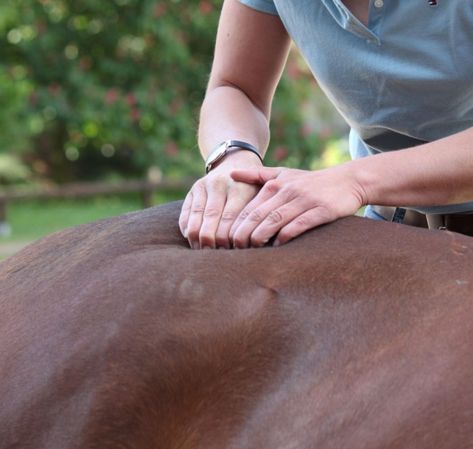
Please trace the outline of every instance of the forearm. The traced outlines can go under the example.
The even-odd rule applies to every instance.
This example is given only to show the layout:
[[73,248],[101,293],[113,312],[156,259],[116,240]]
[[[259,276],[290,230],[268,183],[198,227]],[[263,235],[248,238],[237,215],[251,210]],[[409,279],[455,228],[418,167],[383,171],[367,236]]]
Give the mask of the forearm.
[[[252,144],[260,150],[262,158],[269,143],[269,128],[268,119],[261,110],[256,107],[251,101],[240,89],[225,85],[214,88],[208,92],[201,108],[200,120],[198,137],[200,150],[205,160],[210,152],[220,143],[228,139],[241,140]],[[251,152],[246,152],[250,158]]]
[[354,161],[352,167],[365,195],[365,203],[393,206],[426,206],[456,204],[473,201],[473,128],[464,131],[433,142],[416,147],[382,154]]
[[235,182],[229,175],[234,168],[261,167],[261,161],[269,142],[269,118],[272,99],[286,60],[290,45],[290,40],[283,24],[278,16],[257,11],[236,0],[224,0],[221,12],[211,73],[205,98],[201,110],[198,136],[199,148],[205,160],[220,143],[230,139],[245,141],[258,149],[260,156],[251,151],[230,151],[221,159],[215,160],[209,173],[194,184],[185,199],[179,221],[182,234],[187,237],[192,248],[221,247],[230,248],[229,231],[234,219],[258,192],[259,187]]

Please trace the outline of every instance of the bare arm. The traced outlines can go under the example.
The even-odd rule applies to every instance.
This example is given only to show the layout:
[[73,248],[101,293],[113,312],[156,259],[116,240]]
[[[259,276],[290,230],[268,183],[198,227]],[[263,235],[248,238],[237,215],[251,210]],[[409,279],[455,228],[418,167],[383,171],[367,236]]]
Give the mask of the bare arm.
[[[290,40],[279,18],[271,15],[258,12],[243,5],[236,0],[226,0],[223,6],[218,29],[214,60],[206,96],[201,109],[199,132],[199,146],[204,160],[220,142],[229,139],[243,140],[254,145],[264,154],[269,141],[269,118],[272,99],[286,59]],[[214,247],[230,247],[229,236],[230,227],[245,205],[252,199],[259,189],[255,186],[234,182],[229,175],[233,168],[244,168],[261,166],[257,156],[247,151],[237,151],[228,156],[212,171],[193,186],[184,203],[179,222],[181,230],[193,248]]]
[[397,152],[384,153],[363,161],[357,161],[356,170],[361,184],[366,192],[366,203],[373,204],[415,206],[423,206],[457,204],[464,202],[473,201],[473,127],[462,132],[416,147]]
[[327,170],[307,171],[284,169],[237,170],[231,174],[236,180],[264,185],[258,194],[245,208],[232,226],[230,237],[236,247],[261,246],[272,236],[277,234],[276,244],[285,243],[309,229],[354,213],[363,205],[374,204],[393,206],[426,206],[456,204],[473,200],[473,127],[461,132],[417,147],[385,153],[349,162]]
[[252,143],[264,152],[269,142],[269,128],[268,124],[272,99],[288,53],[289,39],[278,17],[258,12],[241,4],[236,0],[226,0],[223,7],[217,36],[214,60],[206,95],[201,111],[199,134],[199,145],[204,158],[220,142],[230,137]]

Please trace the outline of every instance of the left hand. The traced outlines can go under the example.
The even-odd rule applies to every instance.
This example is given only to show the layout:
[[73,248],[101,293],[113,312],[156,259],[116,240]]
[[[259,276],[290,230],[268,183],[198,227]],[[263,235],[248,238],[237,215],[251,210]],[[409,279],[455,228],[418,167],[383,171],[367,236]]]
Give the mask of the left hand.
[[263,185],[258,194],[245,207],[232,225],[229,236],[235,248],[262,247],[272,236],[277,235],[273,246],[284,244],[307,230],[342,217],[355,214],[359,208],[366,204],[366,195],[349,163],[332,168],[315,171],[281,168],[270,168],[235,170],[230,174],[235,181]]

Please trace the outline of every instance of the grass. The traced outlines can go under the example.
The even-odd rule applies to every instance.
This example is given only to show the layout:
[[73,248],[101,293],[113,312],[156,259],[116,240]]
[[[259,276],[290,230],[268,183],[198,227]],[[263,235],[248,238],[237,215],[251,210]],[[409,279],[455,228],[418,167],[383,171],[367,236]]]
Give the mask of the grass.
[[[0,237],[0,260],[14,253],[27,244],[43,236],[62,229],[114,216],[141,209],[142,205],[139,195],[126,195],[106,196],[77,200],[16,201],[8,205],[7,211],[8,215],[8,222],[11,228],[11,234],[7,237]],[[184,198],[185,192],[167,192],[155,194],[153,204],[159,204]]]
[[[48,234],[65,228],[114,216],[143,208],[139,195],[129,195],[105,196],[86,199],[71,200],[16,201],[8,205],[7,210],[8,222],[11,228],[11,234],[7,237],[0,237],[0,259],[12,254],[26,244]],[[153,199],[153,204],[159,204],[183,198],[184,192],[156,193]]]

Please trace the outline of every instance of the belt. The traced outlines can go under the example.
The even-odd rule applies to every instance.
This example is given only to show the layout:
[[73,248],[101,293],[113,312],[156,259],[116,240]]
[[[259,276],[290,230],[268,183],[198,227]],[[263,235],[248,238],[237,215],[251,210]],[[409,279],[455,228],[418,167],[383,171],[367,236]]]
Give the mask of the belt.
[[[402,223],[413,226],[434,229],[447,230],[471,236],[473,236],[473,214],[453,213],[455,214],[424,214],[413,210],[407,209],[403,218]],[[393,221],[393,219],[398,212],[399,208],[384,206],[371,206],[374,211],[388,221]]]

